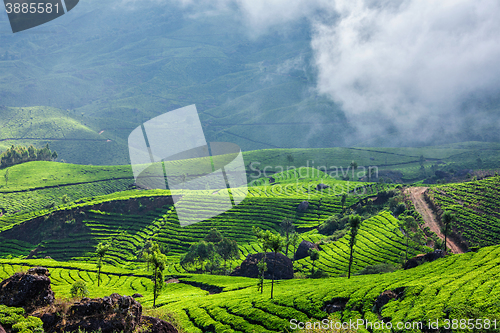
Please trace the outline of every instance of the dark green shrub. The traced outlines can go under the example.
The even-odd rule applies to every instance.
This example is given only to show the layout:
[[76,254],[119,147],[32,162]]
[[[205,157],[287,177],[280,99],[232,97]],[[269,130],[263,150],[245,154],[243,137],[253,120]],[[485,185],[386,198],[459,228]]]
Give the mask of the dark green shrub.
[[80,297],[82,298],[88,296],[89,293],[85,282],[80,280],[81,281],[76,281],[72,286],[70,290],[71,296],[74,297]]

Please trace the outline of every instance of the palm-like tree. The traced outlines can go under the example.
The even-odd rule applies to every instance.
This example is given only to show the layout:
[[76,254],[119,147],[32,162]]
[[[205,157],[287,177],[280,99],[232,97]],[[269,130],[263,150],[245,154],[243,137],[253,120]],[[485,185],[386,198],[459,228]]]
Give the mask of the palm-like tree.
[[345,193],[343,193],[341,197],[342,212],[344,212],[344,206],[346,202],[347,198],[347,194]]
[[311,275],[312,276],[314,275],[315,269],[315,261],[319,259],[320,255],[318,251],[316,249],[310,248],[308,251],[308,253],[313,264]]
[[456,219],[456,216],[449,211],[445,211],[442,218],[444,225],[443,232],[445,236],[444,243],[444,250],[446,253],[447,249],[447,237],[451,232],[453,223]]
[[271,250],[275,253],[274,260],[272,277],[271,298],[272,300],[273,296],[273,292],[275,273],[275,268],[277,260],[277,253],[282,251],[284,244],[283,238],[279,235],[270,233],[269,237],[265,240],[265,243],[267,243],[266,248],[272,249]]
[[350,231],[350,241],[349,239],[350,253],[348,271],[348,279],[350,279],[351,273],[352,264],[353,262],[354,246],[356,242],[356,237],[360,227],[361,223],[361,217],[358,215],[352,215],[349,217]]
[[288,218],[282,221],[280,227],[281,225],[281,231],[282,233],[285,237],[285,255],[288,256],[288,251],[290,243],[290,235],[293,231],[294,229],[293,220]]
[[357,170],[358,166],[357,162],[353,161],[350,164],[350,166],[352,170],[353,180],[355,179],[354,172]]
[[296,232],[294,232],[291,237],[290,240],[290,246],[291,244],[294,250],[294,253],[292,261],[293,263],[295,260],[295,252],[296,254],[298,243],[299,245],[300,238],[299,234]]

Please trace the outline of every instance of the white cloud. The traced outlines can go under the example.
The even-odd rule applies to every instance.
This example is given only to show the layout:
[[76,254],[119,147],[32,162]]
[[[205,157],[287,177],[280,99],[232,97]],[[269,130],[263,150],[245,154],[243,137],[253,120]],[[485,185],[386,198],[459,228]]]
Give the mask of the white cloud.
[[389,125],[394,125],[407,135],[433,136],[438,131],[453,132],[467,126],[457,114],[462,103],[472,95],[498,92],[500,85],[500,2],[488,0],[439,0],[414,0],[400,1],[396,4],[375,6],[364,0],[337,0],[335,9],[341,16],[337,24],[330,25],[319,22],[315,23],[315,35],[312,43],[319,75],[318,89],[342,104],[347,115],[369,136],[383,133]]
[[[317,85],[319,91],[341,104],[352,124],[357,125],[365,137],[381,135],[390,127],[396,128],[406,135],[425,139],[444,132],[453,133],[465,127],[475,126],[470,115],[478,110],[463,110],[463,102],[472,95],[485,96],[498,93],[500,85],[500,3],[495,0],[247,0],[149,0],[167,2],[179,4],[193,14],[229,12],[243,20],[252,35],[262,34],[271,27],[279,27],[306,18],[311,22],[314,31],[311,44],[314,52],[314,61],[319,75]],[[488,116],[487,123],[496,122],[498,118]],[[121,0],[131,2],[138,0]]]

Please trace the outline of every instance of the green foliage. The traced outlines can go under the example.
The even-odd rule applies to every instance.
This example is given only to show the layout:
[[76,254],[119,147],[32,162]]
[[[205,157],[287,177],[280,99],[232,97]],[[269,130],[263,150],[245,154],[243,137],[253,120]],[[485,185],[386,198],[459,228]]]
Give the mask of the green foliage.
[[86,297],[90,294],[89,293],[87,286],[85,282],[81,280],[74,282],[71,287],[70,292],[72,297],[79,297],[81,298]]
[[231,240],[227,238],[223,238],[220,242],[216,244],[216,250],[218,254],[224,261],[224,267],[226,267],[226,263],[228,260],[232,260],[239,259],[240,255],[239,248],[237,242],[233,240]]
[[348,217],[343,217],[335,215],[336,216],[331,216],[326,219],[318,228],[319,233],[327,236],[331,235],[335,232],[344,228],[346,225],[348,221]]
[[155,241],[151,247],[151,251],[149,255],[147,255],[147,261],[150,263],[153,270],[153,279],[154,283],[153,294],[154,292],[153,301],[153,309],[156,305],[156,300],[160,292],[164,286],[164,282],[163,273],[166,268],[167,262],[167,258],[160,250],[158,245]]
[[320,258],[320,254],[319,251],[313,248],[310,248],[308,251],[309,257],[312,262],[313,262],[313,266],[311,272],[311,276],[313,276],[315,272],[315,261],[319,259]]
[[418,233],[413,233],[413,230],[417,230],[418,226],[415,219],[411,216],[406,216],[402,222],[401,226],[404,231],[406,240],[405,260],[408,261],[409,243],[410,239],[414,240],[417,236],[418,238]]
[[[437,320],[471,318],[500,319],[500,295],[497,291],[500,273],[500,245],[465,254],[455,255],[408,270],[399,270],[391,274],[353,276],[350,280],[344,277],[312,280],[295,279],[278,282],[275,286],[277,292],[272,302],[266,297],[254,292],[257,279],[227,276],[186,274],[178,279],[181,283],[167,285],[164,293],[158,296],[156,304],[166,311],[171,311],[177,316],[182,327],[189,332],[202,332],[208,330],[208,325],[227,325],[242,332],[264,330],[275,332],[285,331],[290,326],[289,319],[295,318],[305,322],[309,319],[322,320],[327,314],[321,310],[326,303],[333,299],[343,298],[347,300],[346,310],[342,312],[343,321],[358,318],[369,319],[373,318],[372,308],[378,296],[385,290],[404,289],[404,297],[391,301],[382,308],[381,315],[394,323],[400,322]],[[150,294],[154,287],[150,278],[140,276],[143,272],[129,271],[109,266],[105,268],[102,288],[97,288],[97,275],[92,264],[55,262],[51,265],[48,261],[0,260],[0,277],[4,278],[21,269],[21,264],[50,266],[53,290],[61,297],[69,296],[69,288],[76,277],[81,276],[86,280],[93,297],[109,296],[110,290],[123,294],[141,293],[147,296],[141,301],[144,307],[152,307],[153,300]],[[224,292],[208,296],[208,292],[189,284],[200,284],[221,288]],[[369,223],[371,219],[363,222],[359,236]]]
[[216,229],[218,228],[212,228],[207,235],[204,240],[207,242],[214,243],[219,243],[223,238],[222,234]]
[[266,256],[264,255],[257,265],[259,273],[258,278],[259,278],[258,287],[258,291],[259,289],[262,295],[264,288],[264,275],[267,270]]
[[295,226],[294,228],[293,220],[289,218],[282,220],[280,224],[280,234],[284,236],[285,246],[285,256],[288,256],[288,253],[289,247],[291,243],[291,236],[294,232]]
[[104,257],[109,250],[111,246],[110,244],[103,243],[99,243],[96,248],[95,252],[98,258],[98,262],[97,264],[98,270],[98,274],[97,278],[98,282],[98,286],[100,285],[101,277],[101,275],[100,275]]
[[0,167],[3,168],[9,167],[14,165],[28,162],[33,161],[49,161],[57,159],[57,153],[54,151],[52,152],[49,147],[48,143],[44,148],[38,149],[30,145],[28,148],[21,146],[16,147],[13,145],[8,149],[0,155]]
[[4,305],[0,305],[0,324],[7,329],[11,328],[12,332],[31,333],[44,333],[43,324],[40,318],[30,316],[25,316],[25,312],[23,308],[8,307]]
[[275,259],[273,263],[272,285],[271,286],[271,299],[273,299],[274,284],[275,272],[275,268],[277,260],[276,256],[280,252],[281,252],[285,244],[284,240],[280,235],[271,233],[269,232],[263,237],[264,245],[263,247],[272,251],[275,255]]
[[214,244],[206,241],[202,240],[190,246],[187,253],[181,256],[180,263],[185,269],[189,269],[187,265],[200,265],[202,270],[206,269],[207,267],[204,267],[204,263],[211,260],[213,265],[207,268],[209,268],[212,272],[215,267],[213,263],[215,259],[216,251]]

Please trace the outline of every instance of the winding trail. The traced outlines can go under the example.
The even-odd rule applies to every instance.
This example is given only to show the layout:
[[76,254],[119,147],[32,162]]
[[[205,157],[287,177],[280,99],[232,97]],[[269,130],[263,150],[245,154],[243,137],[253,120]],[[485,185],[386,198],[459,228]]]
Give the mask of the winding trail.
[[[422,215],[424,222],[424,227],[427,226],[431,229],[430,230],[436,233],[440,239],[444,240],[444,235],[434,213],[427,203],[424,198],[424,192],[429,188],[425,187],[412,187],[406,190],[406,191],[414,205],[416,210]],[[447,242],[447,247],[454,253],[465,253],[453,240],[448,237]]]

